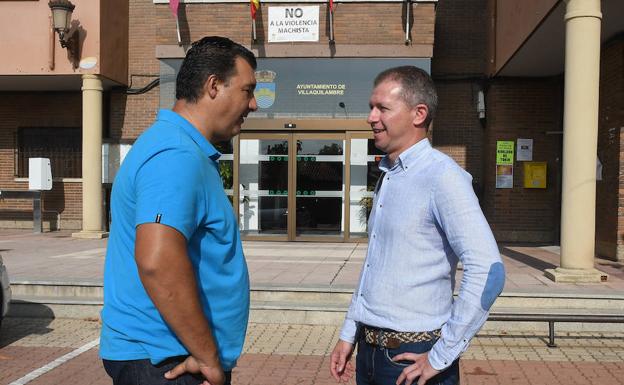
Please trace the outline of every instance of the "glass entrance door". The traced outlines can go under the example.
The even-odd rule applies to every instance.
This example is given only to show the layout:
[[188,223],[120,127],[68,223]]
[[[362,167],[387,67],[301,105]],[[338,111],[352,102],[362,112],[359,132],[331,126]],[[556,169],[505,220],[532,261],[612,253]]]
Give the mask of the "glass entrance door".
[[242,134],[240,138],[239,151],[238,198],[239,226],[242,236],[251,239],[259,237],[263,239],[288,240],[289,206],[289,157],[290,145],[292,134]]
[[240,135],[237,182],[239,223],[241,233],[245,239],[282,240],[327,240],[342,241],[345,236],[345,208],[344,204],[345,188],[345,134],[259,134],[245,133]]
[[345,224],[344,217],[345,209],[344,202],[345,180],[345,144],[344,135],[336,134],[294,134],[294,140],[296,147],[295,184],[294,189],[296,213],[295,218],[295,234],[297,239],[312,238],[316,241],[320,238],[344,238]]

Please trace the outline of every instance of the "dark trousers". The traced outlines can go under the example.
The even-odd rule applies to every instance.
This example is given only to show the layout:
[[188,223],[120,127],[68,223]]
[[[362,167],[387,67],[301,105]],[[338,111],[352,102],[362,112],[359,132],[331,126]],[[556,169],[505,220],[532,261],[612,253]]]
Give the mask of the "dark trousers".
[[[411,361],[399,362],[392,361],[393,357],[401,353],[407,352],[416,353],[424,353],[431,350],[436,340],[413,343],[402,343],[399,348],[393,349],[379,347],[366,343],[362,335],[358,341],[356,364],[356,381],[357,385],[395,385],[398,378],[403,369],[413,363]],[[459,359],[452,363],[450,367],[430,379],[426,385],[459,385]],[[414,384],[418,383],[416,378]]]
[[[200,385],[204,380],[203,376],[186,373],[173,380],[169,380],[164,377],[165,373],[184,361],[186,356],[169,358],[157,365],[152,365],[149,359],[120,361],[103,360],[103,364],[106,371],[113,381],[113,385]],[[226,380],[225,385],[231,385],[231,370],[225,373]]]

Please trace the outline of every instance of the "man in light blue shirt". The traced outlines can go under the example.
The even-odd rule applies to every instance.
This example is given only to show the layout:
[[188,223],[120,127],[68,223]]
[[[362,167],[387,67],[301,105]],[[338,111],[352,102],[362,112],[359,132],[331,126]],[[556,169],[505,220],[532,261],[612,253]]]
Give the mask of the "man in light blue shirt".
[[[427,131],[437,108],[437,96],[431,77],[417,67],[405,66],[386,70],[376,77],[371,97],[368,121],[372,128],[376,147],[387,153],[379,165],[383,173],[376,188],[369,223],[369,245],[366,259],[337,343],[330,360],[330,372],[337,381],[346,381],[354,374],[350,359],[357,343],[356,381],[358,385],[417,384],[459,384],[459,357],[486,320],[491,306],[504,287],[505,274],[496,243],[472,189],[471,176],[446,155],[432,148],[427,138]],[[463,272],[457,299],[453,300],[456,266],[461,260]]]
[[218,165],[219,154],[213,144],[228,141],[239,133],[245,117],[257,108],[254,96],[256,59],[253,54],[243,46],[221,37],[206,37],[192,44],[183,62],[176,80],[176,102],[172,110],[161,110],[154,124],[139,137],[126,157],[115,179],[112,195],[112,228],[106,256],[104,276],[104,300],[100,352],[105,369],[116,385],[163,384],[199,384],[222,385],[230,383],[231,371],[242,351],[249,312],[249,278],[235,215],[223,188]]

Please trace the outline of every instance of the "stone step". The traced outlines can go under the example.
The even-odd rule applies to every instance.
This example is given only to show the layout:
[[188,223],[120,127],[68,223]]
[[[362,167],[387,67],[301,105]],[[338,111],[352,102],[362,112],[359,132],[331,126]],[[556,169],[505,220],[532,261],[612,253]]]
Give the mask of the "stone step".
[[[618,294],[607,295],[568,293],[531,293],[505,292],[496,300],[495,307],[538,308],[603,309],[620,310],[624,312],[624,295]],[[307,307],[311,310],[319,308],[319,304],[331,304],[338,307],[347,307],[351,299],[352,289],[344,287],[294,287],[272,286],[251,286],[251,301],[266,306],[270,303],[301,307]],[[14,298],[25,297],[41,297],[50,299],[56,297],[71,301],[85,298],[94,299],[103,297],[103,288],[100,282],[66,282],[44,281],[20,281],[10,283]]]
[[314,307],[318,304],[326,304],[331,303],[343,307],[347,307],[350,302],[353,290],[349,288],[321,287],[292,287],[270,286],[252,286],[250,296],[252,302],[267,303],[284,303],[307,304]]
[[[341,325],[351,298],[351,289],[343,287],[301,287],[253,286],[251,290],[251,308],[250,321],[260,323],[292,323]],[[54,317],[63,318],[98,318],[102,303],[102,283],[89,282],[21,281],[12,283],[13,300],[10,316]],[[493,307],[493,311],[540,313],[552,312],[556,309],[582,314],[593,313],[615,313],[624,314],[624,295],[601,295],[562,293],[557,294],[513,293],[502,293]],[[547,330],[547,322],[529,322],[491,321],[485,324],[484,330],[505,331]],[[618,331],[624,330],[624,326],[620,324],[564,323],[557,323],[557,330]]]
[[497,299],[493,307],[496,308],[521,308],[556,309],[574,309],[590,311],[595,310],[602,309],[619,311],[624,313],[624,295],[618,294],[606,295],[602,294],[582,293],[541,293],[503,292]]
[[26,280],[22,281],[11,281],[11,290],[14,297],[27,296],[25,297],[64,298],[69,298],[73,297],[80,298],[103,298],[103,287],[101,282],[93,282],[75,281],[71,282],[59,281],[31,281]]

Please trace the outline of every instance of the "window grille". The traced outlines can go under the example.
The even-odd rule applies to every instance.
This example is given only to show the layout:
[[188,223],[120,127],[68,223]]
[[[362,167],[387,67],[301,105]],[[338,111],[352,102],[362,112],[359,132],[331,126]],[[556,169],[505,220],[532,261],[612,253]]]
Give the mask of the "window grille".
[[80,128],[68,127],[49,128],[45,127],[23,127],[18,129],[16,137],[15,169],[14,173],[16,177],[28,177],[28,158],[50,158],[52,177],[79,178],[82,176],[82,131]]

